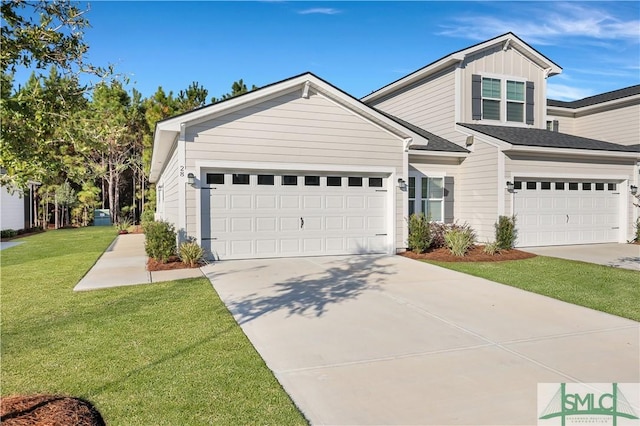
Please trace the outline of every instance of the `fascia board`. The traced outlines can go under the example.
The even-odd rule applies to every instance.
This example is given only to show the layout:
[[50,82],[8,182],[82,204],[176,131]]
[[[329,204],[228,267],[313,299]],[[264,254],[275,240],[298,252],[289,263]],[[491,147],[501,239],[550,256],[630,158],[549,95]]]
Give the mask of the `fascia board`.
[[520,146],[511,145],[513,146],[504,152],[533,153],[543,153],[549,155],[576,156],[581,157],[604,157],[623,158],[640,160],[640,153],[615,151],[597,150],[578,149],[564,148],[544,147]]
[[460,152],[436,151],[420,150],[413,150],[409,149],[409,157],[413,156],[438,157],[466,158],[470,153]]

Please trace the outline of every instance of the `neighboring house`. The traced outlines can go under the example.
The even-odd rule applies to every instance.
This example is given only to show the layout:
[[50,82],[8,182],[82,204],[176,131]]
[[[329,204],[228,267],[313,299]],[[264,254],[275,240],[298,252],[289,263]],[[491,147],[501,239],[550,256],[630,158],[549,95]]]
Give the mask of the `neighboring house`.
[[603,140],[624,145],[638,145],[640,136],[640,84],[570,102],[548,99],[547,104],[547,128],[553,130],[584,137]]
[[423,212],[436,221],[469,223],[482,241],[493,239],[494,225],[500,215],[517,215],[518,246],[623,242],[632,237],[632,224],[637,214],[631,204],[630,185],[638,185],[639,151],[636,147],[546,130],[547,120],[546,78],[560,73],[562,68],[510,33],[446,56],[358,100],[309,72],[245,94],[156,123],[150,180],[157,184],[157,217],[175,224],[181,240],[192,236],[217,259],[359,253],[395,253],[406,248],[408,214]]
[[0,192],[0,230],[6,230],[10,229],[17,230],[21,230],[29,227],[29,201],[23,195],[23,193],[17,190],[11,192],[8,187],[2,186]]

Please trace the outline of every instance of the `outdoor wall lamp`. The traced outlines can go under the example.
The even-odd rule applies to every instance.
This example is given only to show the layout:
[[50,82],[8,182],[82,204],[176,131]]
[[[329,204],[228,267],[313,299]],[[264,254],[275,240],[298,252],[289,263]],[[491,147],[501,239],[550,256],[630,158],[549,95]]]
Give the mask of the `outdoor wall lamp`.
[[192,173],[188,173],[187,178],[187,183],[191,186],[193,186],[195,183],[195,175]]
[[635,196],[636,195],[638,191],[638,187],[634,185],[632,185],[631,184],[630,189],[631,194]]
[[507,181],[506,183],[507,191],[510,193],[514,193],[514,183],[510,181]]
[[403,190],[405,189],[406,185],[406,181],[402,178],[398,178],[397,183],[398,181],[398,187]]

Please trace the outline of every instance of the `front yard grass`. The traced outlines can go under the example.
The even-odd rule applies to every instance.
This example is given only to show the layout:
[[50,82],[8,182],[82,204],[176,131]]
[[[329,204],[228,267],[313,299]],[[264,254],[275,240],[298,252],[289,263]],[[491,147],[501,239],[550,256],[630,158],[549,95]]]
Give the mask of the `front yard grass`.
[[541,256],[529,259],[499,262],[443,262],[429,261],[429,263],[544,295],[560,300],[638,321],[640,320],[640,272],[581,262]]
[[307,424],[305,420],[250,343],[219,298],[206,278],[192,279],[79,293],[71,292],[75,285],[115,237],[113,228],[83,228],[85,229],[51,231],[23,239],[23,244],[0,252],[2,313],[1,322],[2,395],[42,393],[59,393],[88,399],[96,405],[108,424],[149,425],[244,424]]

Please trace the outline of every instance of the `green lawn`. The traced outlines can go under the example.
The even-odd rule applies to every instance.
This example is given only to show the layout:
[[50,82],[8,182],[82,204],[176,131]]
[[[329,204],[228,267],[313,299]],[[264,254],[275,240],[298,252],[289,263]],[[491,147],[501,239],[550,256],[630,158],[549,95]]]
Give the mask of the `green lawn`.
[[524,260],[497,262],[428,262],[447,268],[544,295],[567,302],[635,320],[640,322],[640,272],[580,262],[541,256]]
[[75,230],[59,230],[24,238],[24,244],[0,252],[2,312],[1,323],[2,395],[41,393],[60,393],[86,398],[94,403],[109,424],[145,425],[240,424],[307,424],[305,420],[264,363],[220,300],[207,279],[203,278],[77,293],[71,291],[116,235],[112,228],[86,228]]

